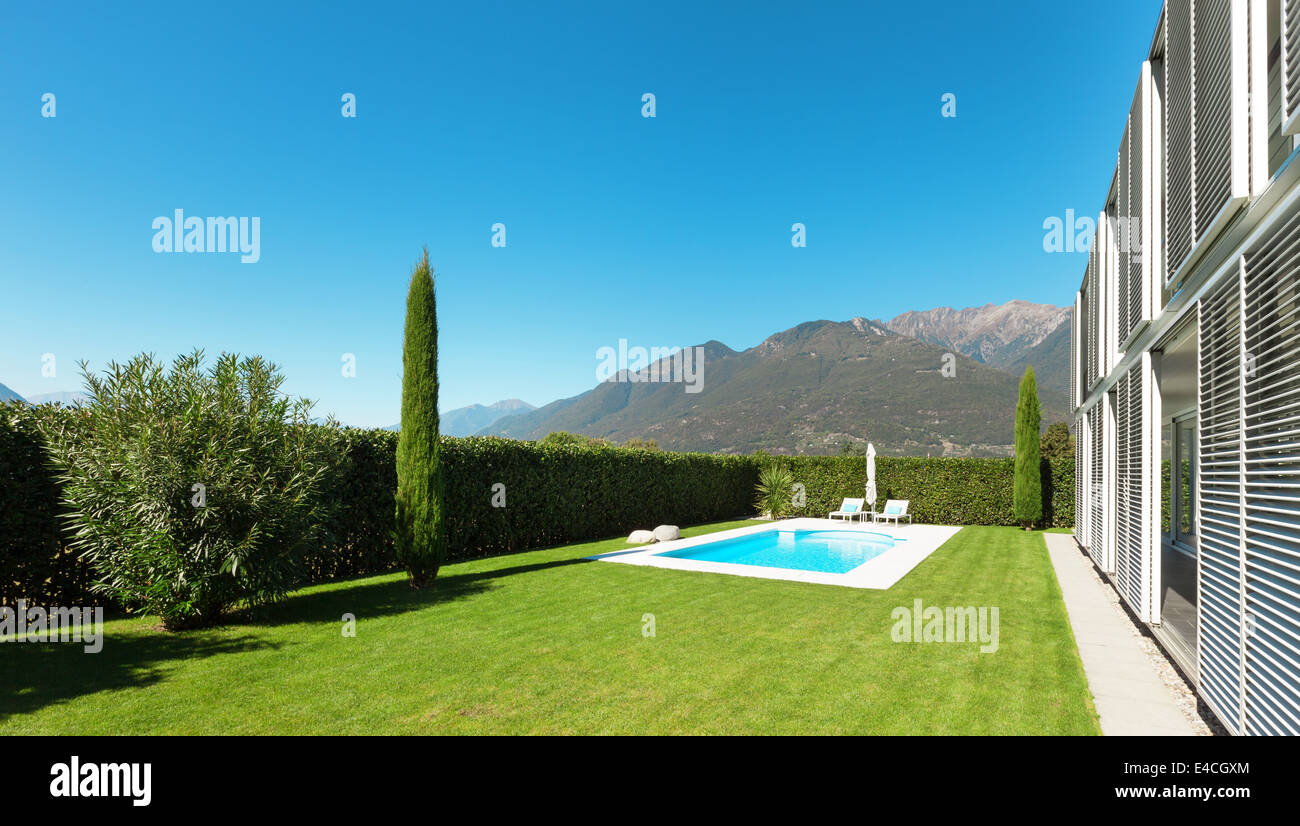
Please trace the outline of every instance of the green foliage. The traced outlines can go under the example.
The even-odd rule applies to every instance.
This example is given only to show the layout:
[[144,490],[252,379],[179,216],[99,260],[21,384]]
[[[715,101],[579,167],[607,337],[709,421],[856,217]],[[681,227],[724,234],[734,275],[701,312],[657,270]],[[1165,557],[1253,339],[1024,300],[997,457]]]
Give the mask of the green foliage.
[[837,456],[846,457],[865,457],[866,451],[866,445],[848,440],[840,445]]
[[[1006,458],[893,457],[877,456],[877,510],[888,499],[910,499],[909,510],[916,522],[951,525],[1016,525],[1012,499],[1014,460]],[[784,459],[795,481],[804,484],[807,492],[805,507],[794,510],[792,515],[822,518],[839,507],[843,498],[864,496],[865,470],[862,457],[798,456]],[[1050,527],[1072,527],[1074,522],[1074,461],[1056,460],[1042,463],[1043,524]]]
[[411,588],[421,588],[433,581],[448,552],[443,508],[444,480],[440,454],[437,363],[437,331],[435,290],[426,247],[412,274],[408,293],[403,354],[403,374],[400,433],[398,439],[396,465],[397,483],[395,518],[395,545],[397,558],[408,571]]
[[1040,438],[1041,414],[1033,368],[1028,366],[1021,381],[1015,421],[1015,470],[1013,490],[1015,521],[1027,529],[1041,521],[1043,513],[1042,498]]
[[[447,476],[447,515],[452,559],[482,556],[617,535],[662,524],[688,525],[748,515],[758,468],[746,457],[626,449],[607,445],[547,444],[478,436],[443,439],[443,455]],[[497,484],[504,485],[506,507],[492,507],[492,487]]]
[[[440,438],[449,562],[618,535],[664,523],[691,525],[752,514],[760,470],[774,460],[769,455],[730,456],[633,450],[600,444],[526,442],[490,437]],[[0,486],[6,505],[0,509],[0,599],[70,605],[83,604],[92,578],[60,533],[57,519],[60,482],[42,468],[45,453],[36,419],[44,416],[64,428],[88,424],[89,413],[65,409],[10,406],[0,418]],[[399,568],[394,549],[397,432],[309,425],[304,432],[330,464],[320,483],[321,497],[338,505],[320,517],[326,544],[310,547],[302,562],[302,579],[318,581],[382,573]],[[1013,525],[1013,459],[877,457],[878,507],[888,498],[906,498],[917,522],[960,525]],[[797,456],[779,459],[794,481],[805,484],[808,502],[788,515],[825,517],[845,496],[862,497],[865,474],[863,457]],[[1074,462],[1044,459],[1041,469],[1044,526],[1071,527],[1074,521]],[[506,508],[492,507],[494,484],[505,485]]]
[[[540,444],[554,446],[568,445],[573,446],[587,446],[608,445],[612,444],[609,440],[563,431],[555,431],[548,434],[539,441]],[[629,443],[630,448],[636,446]],[[634,439],[629,442],[639,440]]]
[[329,470],[322,483],[322,498],[337,505],[329,513],[324,527],[329,544],[309,554],[304,563],[306,578],[311,581],[334,580],[390,571],[398,567],[394,549],[397,433],[385,430],[329,427],[313,425],[310,431],[331,458]]
[[255,607],[273,601],[303,582],[302,560],[319,542],[323,516],[319,490],[327,459],[307,431],[311,403],[280,394],[283,377],[263,359],[224,354],[206,371],[202,352],[176,358],[169,372],[150,355],[139,355],[123,366],[112,362],[102,377],[82,370],[91,402],[79,411],[38,419],[60,485],[72,546],[90,566],[96,578],[93,589],[129,609],[156,614],[169,629],[208,625],[238,603]]
[[774,519],[780,519],[789,515],[792,509],[793,487],[795,480],[789,469],[783,463],[773,462],[760,469],[758,482],[755,487],[757,498],[755,503],[760,513]]
[[1055,422],[1048,427],[1041,437],[1040,446],[1042,458],[1050,460],[1065,459],[1074,460],[1074,438],[1069,432],[1068,425],[1063,422]]
[[630,449],[650,450],[655,451],[660,450],[657,440],[653,438],[645,439],[634,437],[629,439],[624,443],[623,447]]
[[60,421],[73,428],[85,415],[51,405],[31,406],[16,401],[0,405],[0,605],[15,605],[19,599],[41,606],[82,604],[90,578],[86,563],[77,559],[60,527],[58,516],[61,510],[62,486],[50,471],[49,459],[41,433],[43,421]]

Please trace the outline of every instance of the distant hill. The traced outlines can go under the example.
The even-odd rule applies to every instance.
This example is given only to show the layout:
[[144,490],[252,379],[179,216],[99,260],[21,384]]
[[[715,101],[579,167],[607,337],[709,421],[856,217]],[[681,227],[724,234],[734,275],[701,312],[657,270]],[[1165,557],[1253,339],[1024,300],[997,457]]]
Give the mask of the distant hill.
[[[487,405],[474,404],[442,413],[440,417],[440,433],[451,436],[469,436],[492,424],[505,416],[532,411],[536,409],[533,405],[519,399],[506,399]],[[397,424],[391,429],[398,429]]]
[[[566,431],[624,442],[633,437],[653,438],[665,449],[733,453],[835,453],[846,443],[874,442],[881,453],[896,455],[1010,455],[1019,378],[961,353],[954,356],[955,376],[946,378],[942,372],[950,348],[893,331],[884,324],[857,317],[847,322],[814,321],[774,334],[757,346],[739,353],[716,341],[707,342],[701,393],[685,393],[683,383],[607,381],[582,394],[499,420],[479,432],[524,439],[538,439],[553,431]],[[1049,389],[1042,390],[1043,424],[1065,419],[1066,393]]]
[[[884,323],[891,331],[916,338],[948,349],[994,367],[1005,368],[1021,360],[1069,320],[1071,308],[1014,300],[1001,305],[988,304],[981,307],[954,309],[946,307],[904,313]],[[1068,372],[1068,336],[1066,357],[1063,363]]]
[[36,405],[50,403],[58,403],[64,406],[79,406],[89,401],[89,397],[84,393],[77,391],[58,391],[56,392],[34,395],[27,399],[30,403]]
[[[519,399],[506,399],[487,405],[475,404],[445,412],[440,414],[440,433],[449,436],[468,436],[473,435],[504,417],[509,415],[531,411],[537,409],[532,405]],[[380,429],[396,432],[400,430],[400,422]]]
[[1005,366],[1006,370],[1017,376],[1022,375],[1026,365],[1033,364],[1035,372],[1036,382],[1041,394],[1050,391],[1068,395],[1070,376],[1069,362],[1071,343],[1071,331],[1068,319],[1053,332],[1018,358]]
[[5,385],[0,383],[0,403],[11,401],[27,401],[23,397]]

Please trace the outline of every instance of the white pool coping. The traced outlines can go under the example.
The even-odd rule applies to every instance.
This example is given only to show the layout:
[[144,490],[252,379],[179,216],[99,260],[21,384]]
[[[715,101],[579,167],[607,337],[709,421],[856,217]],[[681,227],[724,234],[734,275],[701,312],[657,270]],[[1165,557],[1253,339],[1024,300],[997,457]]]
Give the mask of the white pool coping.
[[[888,589],[961,529],[953,526],[865,523],[813,518],[794,518],[636,547],[632,549],[597,555],[588,559],[688,571],[705,572],[872,589]],[[887,535],[896,542],[895,547],[845,573],[832,573],[658,556],[663,553],[704,545],[722,540],[769,531],[826,530],[830,529]]]

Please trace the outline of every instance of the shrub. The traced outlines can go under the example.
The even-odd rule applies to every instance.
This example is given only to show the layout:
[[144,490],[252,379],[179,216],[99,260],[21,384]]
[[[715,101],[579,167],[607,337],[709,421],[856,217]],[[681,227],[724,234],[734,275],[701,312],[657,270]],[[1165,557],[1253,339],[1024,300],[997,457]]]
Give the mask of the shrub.
[[76,412],[50,405],[32,406],[16,401],[0,405],[0,605],[14,605],[21,599],[32,605],[73,605],[83,603],[89,578],[86,566],[68,546],[68,539],[61,530],[59,517],[62,487],[51,472],[41,430],[41,421],[66,421],[68,427],[76,426]]
[[1036,389],[1036,381],[1032,366],[1028,366],[1020,383],[1015,422],[1015,470],[1013,488],[1013,502],[1016,521],[1027,529],[1038,523],[1043,515],[1040,441],[1041,411]]
[[784,464],[773,462],[762,468],[755,488],[757,495],[756,506],[760,513],[774,519],[779,519],[789,515],[792,507],[793,486],[795,481],[789,470]]
[[[915,522],[950,525],[1015,525],[1012,490],[1015,464],[1011,458],[897,457],[877,456],[877,509],[888,499],[907,499]],[[862,497],[865,480],[863,457],[797,456],[784,459],[795,481],[806,487],[806,505],[793,511],[794,516],[824,517],[837,508],[844,497]],[[1074,512],[1073,463],[1060,460],[1043,463],[1044,524],[1055,527],[1073,527]]]
[[440,453],[438,399],[436,302],[433,280],[426,248],[412,275],[408,295],[404,337],[401,423],[396,456],[397,485],[395,519],[396,526],[395,545],[397,558],[408,571],[411,588],[422,588],[433,580],[446,557],[446,539],[443,512],[444,487]]
[[309,402],[289,399],[278,391],[283,380],[274,366],[260,359],[223,354],[209,372],[203,369],[203,354],[198,351],[176,359],[169,373],[149,355],[137,356],[124,366],[112,362],[102,378],[83,371],[91,403],[72,416],[47,419],[44,434],[59,480],[74,548],[88,562],[96,578],[93,588],[129,609],[155,613],[169,629],[211,624],[236,603],[256,607],[277,599],[303,580],[302,559],[319,541],[323,516],[317,490],[327,462],[308,432]]
[[1040,442],[1042,458],[1051,460],[1056,459],[1065,459],[1074,460],[1074,441],[1065,422],[1056,422],[1048,426],[1042,436]]

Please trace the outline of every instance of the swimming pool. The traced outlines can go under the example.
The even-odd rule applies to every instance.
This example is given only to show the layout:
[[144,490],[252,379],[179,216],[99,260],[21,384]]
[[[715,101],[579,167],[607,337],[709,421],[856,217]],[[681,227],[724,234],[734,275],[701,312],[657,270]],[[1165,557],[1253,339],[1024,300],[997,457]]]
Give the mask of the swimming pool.
[[858,531],[828,530],[769,530],[655,554],[662,557],[840,574],[848,572],[892,549],[897,540],[886,534]]
[[892,586],[958,531],[958,527],[926,525],[878,526],[806,517],[800,517],[762,524],[754,524],[601,554],[590,559],[621,564],[706,573],[863,588],[884,589]]

